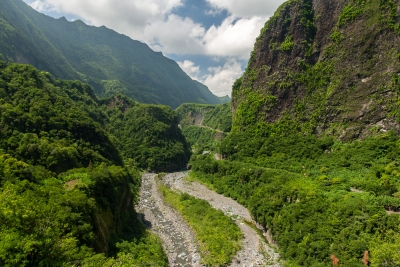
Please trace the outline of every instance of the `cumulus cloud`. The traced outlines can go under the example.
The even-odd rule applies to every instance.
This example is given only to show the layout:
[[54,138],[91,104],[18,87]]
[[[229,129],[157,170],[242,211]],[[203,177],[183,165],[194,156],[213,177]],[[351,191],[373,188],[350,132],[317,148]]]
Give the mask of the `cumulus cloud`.
[[233,58],[227,61],[223,66],[215,67],[208,68],[209,74],[203,77],[201,82],[203,82],[215,95],[220,96],[224,96],[228,95],[231,96],[232,86],[236,79],[240,77],[243,74],[242,65],[239,61]]
[[216,67],[209,67],[207,70],[208,74],[204,75],[200,75],[200,67],[195,65],[195,63],[189,60],[186,60],[178,63],[182,70],[186,72],[191,78],[200,82],[206,85],[215,95],[220,96],[224,96],[228,95],[231,96],[232,86],[236,79],[242,76],[243,73],[241,61],[234,58],[230,58],[223,65]]
[[241,19],[237,20],[232,16],[225,19],[220,26],[211,26],[207,31],[203,38],[206,54],[210,55],[225,56],[238,56],[244,59],[249,57],[250,52],[253,48],[255,40],[266,20],[260,17],[255,17],[248,19]]
[[241,18],[251,18],[255,16],[262,17],[269,17],[274,14],[275,10],[286,0],[245,0],[247,1],[241,0],[205,0],[216,9],[225,9],[229,11],[233,16]]
[[195,65],[195,63],[189,60],[185,60],[182,62],[177,62],[178,64],[181,68],[187,74],[192,78],[196,80],[199,80],[198,75],[200,71],[200,67]]
[[[147,25],[143,30],[141,37],[141,40],[147,43],[155,50],[168,54],[203,54],[205,49],[202,39],[205,33],[205,28],[199,24],[194,22],[189,18],[182,18],[173,14],[167,16],[166,20],[159,20]],[[130,34],[134,36],[134,33]]]
[[236,19],[232,16],[227,18],[218,26],[213,25],[209,29],[205,29],[201,24],[195,23],[190,18],[182,18],[172,14],[164,21],[157,21],[145,27],[142,40],[149,44],[153,49],[162,51],[168,54],[193,54],[223,57],[230,56],[248,59],[250,52],[253,48],[255,40],[264,24],[266,19],[259,17],[255,17],[248,19]]
[[162,19],[165,14],[169,14],[172,9],[182,5],[182,0],[121,0],[117,1],[109,0],[67,0],[36,0],[30,5],[34,8],[40,11],[51,11],[72,14],[80,17],[90,24],[98,26],[105,25],[120,31],[122,27],[127,26],[138,28],[142,27],[155,20]]

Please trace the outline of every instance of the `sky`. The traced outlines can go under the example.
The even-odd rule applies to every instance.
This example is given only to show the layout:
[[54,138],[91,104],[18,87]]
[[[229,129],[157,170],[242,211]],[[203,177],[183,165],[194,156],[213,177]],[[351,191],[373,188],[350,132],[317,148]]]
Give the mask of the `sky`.
[[231,88],[235,80],[242,75],[246,66],[256,39],[265,23],[285,0],[23,0],[38,11],[46,14],[55,18],[65,17],[71,21],[79,19],[90,25],[97,26],[105,26],[118,32],[145,43],[152,49],[157,52],[161,51],[165,56],[176,61],[179,65],[190,77],[203,83],[217,96],[231,95]]

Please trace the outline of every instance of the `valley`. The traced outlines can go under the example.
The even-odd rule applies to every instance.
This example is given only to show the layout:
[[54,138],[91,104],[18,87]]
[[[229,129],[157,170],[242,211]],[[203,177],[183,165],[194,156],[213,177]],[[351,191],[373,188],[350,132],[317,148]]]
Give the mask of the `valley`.
[[[141,221],[162,238],[165,249],[167,252],[170,266],[207,266],[201,263],[201,259],[198,250],[198,243],[192,229],[187,224],[184,218],[168,204],[165,204],[165,200],[157,188],[157,181],[156,174],[146,173],[142,175],[142,184],[139,203],[136,208],[139,213],[139,217]],[[169,173],[162,177],[160,182],[169,188],[182,193],[187,193],[197,198],[206,200],[216,209],[221,210],[236,222],[243,234],[243,238],[241,241],[242,248],[238,251],[228,266],[234,267],[243,266],[254,267],[261,266],[278,267],[282,266],[279,262],[279,254],[267,244],[264,238],[259,235],[249,224],[256,224],[252,219],[248,210],[244,207],[231,199],[220,195],[202,185],[197,182],[191,182],[187,181],[188,172],[179,172],[177,173]]]
[[[152,50],[146,45],[104,27],[88,26],[80,20],[55,19],[37,12],[21,0],[2,0],[0,8],[0,266],[141,267],[224,267],[324,267],[328,266],[373,267],[400,266],[400,0],[289,0],[282,4],[265,24],[256,40],[244,73],[232,84],[232,97],[218,98],[204,85],[190,78],[175,62]],[[196,74],[197,67],[186,61]],[[220,68],[210,67],[212,73]]]

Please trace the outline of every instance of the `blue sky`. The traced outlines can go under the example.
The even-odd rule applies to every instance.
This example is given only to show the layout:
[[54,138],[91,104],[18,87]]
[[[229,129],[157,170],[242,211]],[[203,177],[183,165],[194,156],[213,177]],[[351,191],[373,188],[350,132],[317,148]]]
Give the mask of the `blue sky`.
[[130,37],[148,44],[153,50],[162,52],[166,56],[176,61],[189,76],[207,85],[212,92],[219,96],[230,95],[233,82],[242,75],[256,38],[267,20],[284,1],[280,0],[23,0],[38,11],[56,18],[64,16],[69,20],[81,19],[87,24],[97,26],[105,26]]

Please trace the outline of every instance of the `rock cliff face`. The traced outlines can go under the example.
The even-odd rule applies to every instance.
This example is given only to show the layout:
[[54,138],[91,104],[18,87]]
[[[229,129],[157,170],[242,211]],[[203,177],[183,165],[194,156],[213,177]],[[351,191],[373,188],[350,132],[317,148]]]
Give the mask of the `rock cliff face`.
[[235,83],[233,90],[234,130],[261,128],[264,134],[290,132],[314,133],[320,135],[333,135],[345,140],[362,137],[378,132],[384,132],[392,129],[399,132],[400,128],[397,122],[400,118],[399,100],[400,86],[400,17],[400,0],[292,0],[283,4],[266,24],[257,40],[244,76]]

